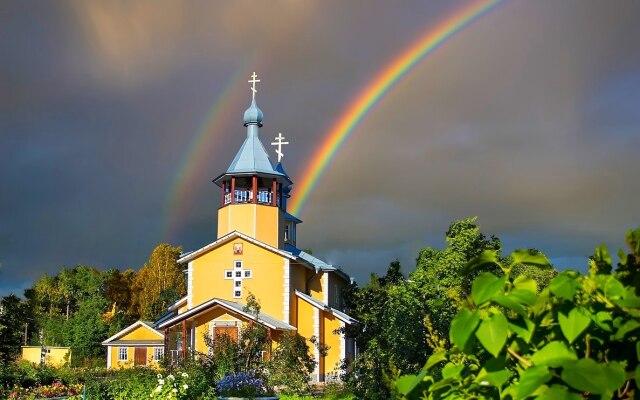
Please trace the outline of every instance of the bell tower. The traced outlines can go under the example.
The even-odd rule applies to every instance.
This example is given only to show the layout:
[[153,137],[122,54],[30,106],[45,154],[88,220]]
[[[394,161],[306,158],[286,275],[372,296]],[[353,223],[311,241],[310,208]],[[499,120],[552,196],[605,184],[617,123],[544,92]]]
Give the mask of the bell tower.
[[[258,107],[255,100],[257,76],[254,72],[251,78],[252,102],[244,114],[244,124],[246,128],[247,136],[226,172],[212,181],[221,188],[220,207],[218,211],[218,221],[217,238],[221,237],[233,231],[237,231],[274,247],[284,249],[285,242],[291,242],[290,217],[286,212],[286,199],[291,188],[292,182],[280,164],[274,165],[259,138],[259,131],[263,124],[263,113]],[[280,146],[277,153],[281,156]]]

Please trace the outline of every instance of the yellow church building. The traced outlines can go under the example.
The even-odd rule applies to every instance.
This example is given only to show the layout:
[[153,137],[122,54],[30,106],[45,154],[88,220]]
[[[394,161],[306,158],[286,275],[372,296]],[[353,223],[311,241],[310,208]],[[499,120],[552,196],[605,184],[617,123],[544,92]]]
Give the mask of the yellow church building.
[[[178,262],[185,265],[187,273],[187,295],[171,306],[166,314],[153,322],[139,321],[102,342],[107,348],[107,367],[112,368],[139,365],[152,365],[164,356],[175,360],[195,352],[207,353],[204,335],[215,339],[216,335],[226,334],[237,339],[243,324],[258,323],[266,328],[275,347],[284,332],[296,332],[307,339],[316,339],[325,352],[310,344],[310,350],[316,360],[316,369],[310,378],[314,381],[332,380],[339,374],[341,361],[354,355],[355,343],[338,332],[341,327],[358,322],[344,312],[342,292],[352,279],[339,269],[297,248],[297,228],[302,221],[287,212],[286,206],[293,184],[280,162],[283,136],[276,136],[278,164],[271,160],[259,137],[264,115],[255,102],[255,83],[259,82],[253,74],[252,83],[253,101],[243,115],[247,136],[227,170],[212,181],[221,188],[216,240],[194,251],[183,254]],[[257,317],[244,311],[245,298],[252,293],[262,306]]]

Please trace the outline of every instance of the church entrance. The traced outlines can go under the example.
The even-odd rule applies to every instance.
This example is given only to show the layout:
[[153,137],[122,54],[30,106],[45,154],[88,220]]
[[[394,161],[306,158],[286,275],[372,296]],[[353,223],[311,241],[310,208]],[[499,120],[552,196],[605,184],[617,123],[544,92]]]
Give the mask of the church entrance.
[[145,347],[135,347],[134,358],[134,365],[137,366],[142,366],[146,365],[147,361],[147,348]]

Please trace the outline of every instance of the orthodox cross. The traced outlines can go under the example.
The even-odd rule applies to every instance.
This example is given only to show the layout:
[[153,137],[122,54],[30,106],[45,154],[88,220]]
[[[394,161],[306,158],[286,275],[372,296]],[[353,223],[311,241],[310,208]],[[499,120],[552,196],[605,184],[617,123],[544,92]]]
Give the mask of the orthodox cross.
[[277,137],[273,138],[277,141],[276,142],[272,142],[271,145],[277,146],[276,153],[278,156],[278,161],[279,163],[281,159],[283,156],[282,149],[282,145],[285,145],[290,143],[288,142],[283,142],[284,136],[282,136],[282,133],[279,133]]
[[258,82],[260,82],[260,80],[256,79],[257,77],[256,73],[254,71],[253,74],[251,76],[252,79],[247,82],[252,84],[251,88],[252,92],[252,98],[255,99],[255,94],[257,93],[256,84]]

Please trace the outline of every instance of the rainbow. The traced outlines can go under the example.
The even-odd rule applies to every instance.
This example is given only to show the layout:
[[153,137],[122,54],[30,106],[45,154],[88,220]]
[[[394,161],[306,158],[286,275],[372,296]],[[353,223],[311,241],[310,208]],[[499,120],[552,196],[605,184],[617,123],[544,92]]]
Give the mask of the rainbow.
[[393,85],[419,62],[448,39],[478,18],[500,4],[504,0],[481,0],[476,1],[461,9],[440,23],[434,28],[430,27],[423,35],[396,58],[386,65],[355,99],[333,125],[325,139],[302,174],[301,182],[290,204],[292,214],[300,213],[307,199],[330,162],[341,146],[368,112],[388,91]]
[[225,125],[221,123],[220,119],[233,115],[231,108],[236,102],[232,94],[241,92],[235,89],[244,79],[248,74],[246,69],[240,68],[227,83],[210,108],[195,134],[191,139],[186,149],[172,182],[173,183],[165,202],[165,220],[162,232],[163,240],[169,241],[173,239],[177,222],[181,219],[178,214],[182,211],[189,209],[189,205],[196,191],[190,189],[197,186],[195,180],[198,171],[211,154],[207,151],[212,148],[217,137],[216,133]]

